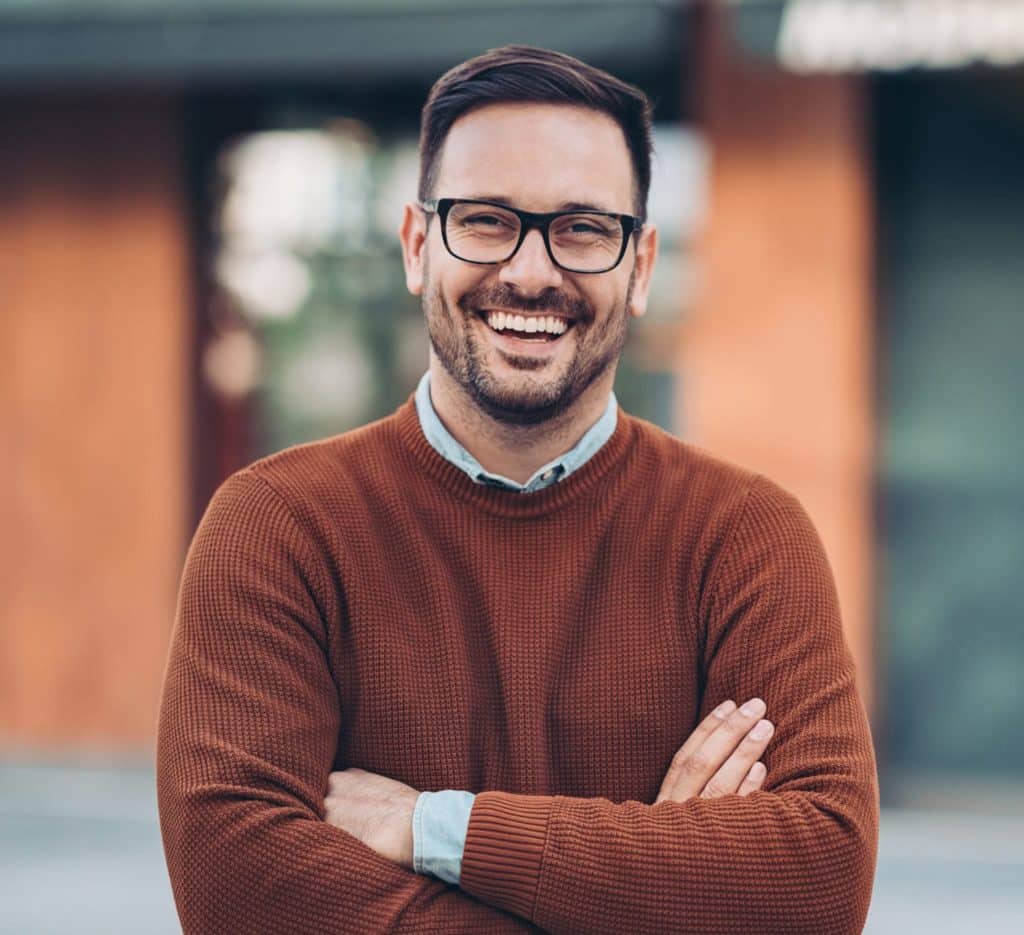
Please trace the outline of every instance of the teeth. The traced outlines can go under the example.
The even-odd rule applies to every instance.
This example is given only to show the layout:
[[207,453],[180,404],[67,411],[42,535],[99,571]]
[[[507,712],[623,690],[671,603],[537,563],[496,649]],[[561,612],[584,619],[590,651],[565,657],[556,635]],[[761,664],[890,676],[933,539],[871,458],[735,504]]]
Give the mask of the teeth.
[[487,313],[487,323],[493,330],[500,331],[509,330],[527,333],[546,332],[557,336],[563,334],[568,328],[568,323],[563,319],[553,316],[533,316],[513,315],[499,311],[492,311]]

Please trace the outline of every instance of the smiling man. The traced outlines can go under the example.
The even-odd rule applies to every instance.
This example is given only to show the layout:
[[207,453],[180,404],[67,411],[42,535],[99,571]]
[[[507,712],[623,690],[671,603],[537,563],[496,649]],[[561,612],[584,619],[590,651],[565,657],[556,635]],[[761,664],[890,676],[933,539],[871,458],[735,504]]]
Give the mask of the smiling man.
[[428,368],[414,393],[391,415],[364,428],[275,453],[235,473],[215,492],[194,538],[185,564],[160,716],[157,758],[161,828],[179,915],[190,932],[859,932],[870,901],[877,843],[878,791],[872,743],[822,544],[800,504],[770,480],[712,456],[621,410],[611,389],[631,320],[645,312],[658,241],[645,213],[650,176],[650,104],[640,91],[565,54],[511,45],[463,63],[438,79],[423,110],[419,196],[406,207],[400,229],[407,285],[421,299],[431,347]]
[[[609,406],[616,366],[626,339],[629,317],[643,315],[656,251],[657,234],[636,216],[639,189],[620,125],[606,113],[564,103],[506,101],[479,105],[453,122],[431,168],[424,167],[425,192],[459,193],[407,207],[401,231],[409,289],[421,294],[432,348],[429,379],[431,403],[454,437],[488,467],[523,483],[534,469],[571,449]],[[637,144],[650,147],[646,135]]]

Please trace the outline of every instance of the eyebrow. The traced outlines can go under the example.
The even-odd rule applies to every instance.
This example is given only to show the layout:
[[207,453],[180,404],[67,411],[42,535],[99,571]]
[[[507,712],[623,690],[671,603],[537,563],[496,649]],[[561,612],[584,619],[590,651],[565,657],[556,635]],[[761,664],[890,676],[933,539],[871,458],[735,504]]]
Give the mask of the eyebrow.
[[[553,210],[559,211],[570,210],[592,210],[612,214],[621,214],[607,207],[586,202],[564,201]],[[478,200],[496,202],[511,206],[514,200],[500,194],[475,194],[462,197]]]

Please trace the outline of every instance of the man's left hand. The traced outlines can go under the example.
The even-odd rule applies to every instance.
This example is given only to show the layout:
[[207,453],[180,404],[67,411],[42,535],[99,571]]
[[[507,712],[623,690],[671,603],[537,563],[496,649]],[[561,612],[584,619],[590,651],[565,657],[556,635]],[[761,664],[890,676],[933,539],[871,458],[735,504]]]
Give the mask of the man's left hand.
[[390,778],[353,767],[343,771],[331,772],[328,778],[328,794],[325,800],[325,821],[351,834],[384,857],[408,869],[413,870],[413,840],[412,817],[415,804],[420,793],[411,787]]

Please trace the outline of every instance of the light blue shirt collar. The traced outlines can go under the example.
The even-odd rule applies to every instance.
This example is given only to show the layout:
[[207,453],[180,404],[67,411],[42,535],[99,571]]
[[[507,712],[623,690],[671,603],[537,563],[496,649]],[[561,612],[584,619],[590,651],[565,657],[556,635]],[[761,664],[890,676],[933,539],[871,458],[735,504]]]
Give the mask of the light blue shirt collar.
[[614,392],[609,393],[609,401],[602,415],[571,450],[542,466],[523,485],[505,476],[490,473],[453,437],[440,420],[433,406],[429,390],[429,369],[420,379],[415,395],[415,403],[422,430],[427,440],[438,453],[466,473],[477,482],[528,493],[540,490],[564,478],[580,467],[596,453],[613,434],[617,423],[617,402]]

